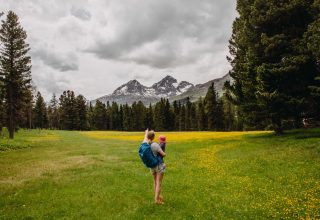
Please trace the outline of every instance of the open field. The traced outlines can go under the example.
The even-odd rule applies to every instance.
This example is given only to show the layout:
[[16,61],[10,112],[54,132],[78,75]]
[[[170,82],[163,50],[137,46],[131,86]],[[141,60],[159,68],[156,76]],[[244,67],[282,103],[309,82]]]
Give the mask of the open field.
[[279,138],[268,132],[232,132],[228,133],[200,132],[166,133],[168,139],[166,164],[168,168],[164,178],[163,193],[165,204],[161,206],[153,205],[152,179],[150,174],[140,161],[137,152],[140,143],[143,138],[143,133],[107,132],[45,131],[20,131],[14,141],[0,138],[0,219],[206,219],[316,219],[320,217],[320,129],[292,131]]

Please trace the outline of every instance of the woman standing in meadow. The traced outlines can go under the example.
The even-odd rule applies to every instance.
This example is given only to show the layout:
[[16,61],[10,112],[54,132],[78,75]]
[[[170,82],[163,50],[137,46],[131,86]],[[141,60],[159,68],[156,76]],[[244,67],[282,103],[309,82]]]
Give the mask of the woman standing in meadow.
[[[154,156],[159,158],[159,164],[156,166],[150,169],[152,173],[153,177],[154,183],[155,203],[158,204],[163,204],[163,198],[161,195],[161,186],[164,174],[166,167],[163,161],[163,157],[167,156],[166,155],[159,144],[153,141],[155,137],[155,133],[153,130],[149,131],[148,128],[145,132],[145,137],[143,143],[148,143],[151,147],[152,152]],[[162,136],[162,138],[162,142],[165,142],[165,138],[164,141]]]

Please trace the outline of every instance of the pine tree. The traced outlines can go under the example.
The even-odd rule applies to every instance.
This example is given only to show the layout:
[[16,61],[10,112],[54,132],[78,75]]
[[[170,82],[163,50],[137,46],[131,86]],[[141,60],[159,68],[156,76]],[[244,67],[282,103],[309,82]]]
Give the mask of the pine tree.
[[154,122],[153,109],[151,103],[150,103],[148,108],[146,110],[145,124],[145,128],[147,128],[151,130],[152,129],[154,129]]
[[185,117],[185,130],[187,131],[191,130],[191,107],[192,105],[188,96],[187,99],[185,106],[186,106]]
[[42,128],[47,128],[48,119],[47,114],[47,110],[46,105],[44,101],[43,97],[42,97],[40,92],[38,92],[36,96],[36,99],[34,108],[33,112],[34,120],[34,124],[35,128],[44,129]]
[[231,95],[229,90],[228,90],[224,88],[224,92],[222,97],[221,99],[223,107],[223,113],[224,117],[223,119],[224,123],[224,127],[226,131],[230,131],[238,129],[236,128],[235,115],[235,107],[229,99],[228,97]]
[[118,124],[119,122],[118,126],[118,130],[123,131],[124,130],[123,127],[123,118],[124,116],[123,105],[120,104],[119,111],[119,120]]
[[132,111],[132,116],[133,130],[135,130],[137,131],[145,129],[144,126],[146,114],[146,110],[144,105],[140,100],[138,103],[136,102],[133,103],[131,107]]
[[51,129],[58,129],[60,128],[59,121],[59,110],[58,101],[55,94],[54,93],[50,101],[48,108],[48,127]]
[[185,119],[186,121],[186,109],[185,105],[182,105],[179,113],[179,131],[184,131],[186,130],[185,123],[186,125]]
[[14,138],[14,131],[19,126],[18,121],[21,116],[23,107],[27,101],[28,95],[31,88],[31,57],[27,55],[30,48],[26,42],[27,35],[20,24],[18,16],[13,11],[9,11],[6,18],[2,23],[0,30],[0,39],[1,43],[0,58],[0,75],[1,85],[3,86],[5,107],[6,116],[7,120],[6,124],[8,128],[10,139]]
[[314,21],[309,24],[308,29],[304,36],[305,44],[307,48],[313,55],[319,64],[320,60],[320,1],[314,1],[314,2],[311,8],[312,10],[312,14],[313,20]]
[[87,110],[87,102],[83,95],[79,95],[76,97],[75,104],[76,105],[75,107],[77,114],[77,122],[76,129],[79,130],[87,130],[88,128]]
[[128,104],[125,104],[123,107],[123,129],[126,131],[131,131],[133,130],[132,119],[132,113],[131,109]]
[[252,51],[256,48],[249,49],[253,40],[259,37],[252,26],[249,23],[251,8],[254,0],[249,1],[245,0],[237,0],[237,10],[240,16],[233,22],[233,30],[231,38],[229,42],[230,43],[229,48],[231,56],[228,59],[232,67],[230,74],[233,79],[233,84],[228,89],[235,95],[230,98],[232,98],[232,102],[238,106],[240,112],[239,117],[244,121],[247,128],[256,128],[259,124],[257,113],[261,110],[257,103],[257,99],[255,95],[257,91],[256,84],[256,74],[254,70],[255,62],[255,55]]
[[205,106],[204,102],[202,98],[203,97],[200,97],[197,104],[197,117],[196,115],[197,121],[197,128],[199,131],[203,131],[206,130],[206,121]]
[[77,128],[78,115],[76,107],[76,100],[75,95],[73,91],[68,90],[63,92],[59,99],[60,103],[59,104],[60,106],[59,111],[61,128],[67,130],[76,130]]
[[3,87],[1,83],[3,82],[0,79],[0,135],[1,135],[3,128],[3,127],[5,123],[5,118],[4,103],[4,96]]
[[221,99],[219,97],[218,99],[216,109],[216,113],[215,117],[216,123],[216,130],[220,131],[224,130],[224,118],[223,103]]
[[[244,125],[243,118],[241,115],[242,111],[239,111],[239,107],[238,103],[233,100],[235,100],[234,95],[235,95],[232,91],[231,86],[232,88],[230,81],[226,81],[223,88],[224,92],[223,95],[222,100],[224,103],[224,109],[225,125],[227,128],[231,126],[231,123],[234,123],[233,124],[232,129],[228,129],[231,130],[244,130]],[[232,118],[233,119],[235,120],[232,122]]]
[[165,100],[164,109],[164,129],[168,131],[170,131],[174,129],[174,126],[175,116],[173,112],[173,108],[172,110],[170,103],[168,99]]
[[179,130],[179,117],[181,105],[180,101],[179,103],[176,101],[173,102],[173,106],[174,122],[174,130]]
[[120,130],[120,126],[121,128],[120,123],[121,125],[120,121],[119,112],[119,107],[117,103],[115,102],[113,102],[111,107],[112,111],[111,109],[112,114],[111,118],[114,131],[115,130]]
[[314,84],[309,86],[311,93],[312,97],[313,105],[310,106],[310,109],[311,117],[316,117],[320,120],[320,1],[314,1],[313,5],[312,6],[313,17],[314,21],[310,24],[309,25],[308,30],[305,34],[304,39],[305,37],[305,43],[306,47],[312,54],[316,61],[317,65],[317,75],[316,75]]
[[34,102],[32,101],[34,100],[33,93],[31,90],[27,90],[29,91],[26,91],[25,100],[24,104],[22,108],[23,115],[22,116],[20,120],[20,122],[23,128],[26,128],[31,129],[33,125],[32,124],[32,120],[33,116],[32,114]]
[[161,100],[155,104],[154,113],[154,121],[155,129],[159,131],[164,131],[166,126],[165,115],[165,99],[161,98]]
[[107,130],[111,130],[113,129],[112,114],[112,110],[110,104],[109,100],[108,102],[107,100],[106,109],[106,122],[105,120],[106,125],[105,129]]
[[217,120],[219,116],[218,115],[219,111],[218,110],[218,101],[217,94],[215,90],[214,83],[212,83],[208,90],[205,98],[206,106],[205,106],[208,123],[208,130],[217,130],[218,128],[218,120]]
[[98,100],[95,105],[94,107],[93,114],[93,124],[94,129],[101,130],[106,130],[107,128],[107,112],[106,105],[102,103],[102,102]]
[[145,125],[144,124],[146,117],[146,109],[144,105],[141,101],[139,101],[136,106],[136,116],[137,114],[136,121],[136,126],[135,130],[140,131],[145,129]]
[[87,113],[88,122],[89,128],[87,129],[92,130],[94,129],[94,112],[93,107],[91,102],[89,102],[89,105]]

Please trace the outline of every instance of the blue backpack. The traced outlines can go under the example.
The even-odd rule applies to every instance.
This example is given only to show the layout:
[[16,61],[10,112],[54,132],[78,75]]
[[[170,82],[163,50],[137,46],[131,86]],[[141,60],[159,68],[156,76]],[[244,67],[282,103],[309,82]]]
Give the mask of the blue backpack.
[[147,143],[142,143],[140,146],[139,151],[139,155],[142,161],[145,165],[146,167],[151,168],[156,167],[160,162],[159,158],[154,156],[151,149],[151,145]]

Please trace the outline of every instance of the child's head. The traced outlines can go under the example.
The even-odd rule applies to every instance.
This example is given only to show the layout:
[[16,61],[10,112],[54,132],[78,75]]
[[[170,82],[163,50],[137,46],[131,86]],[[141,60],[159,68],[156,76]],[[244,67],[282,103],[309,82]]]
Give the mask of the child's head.
[[147,135],[147,139],[151,141],[153,141],[155,137],[155,132],[153,130],[149,130],[151,131],[148,131]]
[[164,135],[160,135],[158,139],[159,141],[159,143],[166,143],[166,137]]

